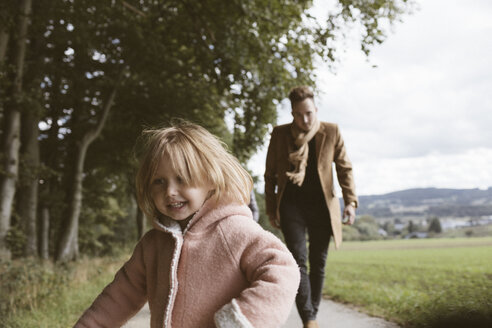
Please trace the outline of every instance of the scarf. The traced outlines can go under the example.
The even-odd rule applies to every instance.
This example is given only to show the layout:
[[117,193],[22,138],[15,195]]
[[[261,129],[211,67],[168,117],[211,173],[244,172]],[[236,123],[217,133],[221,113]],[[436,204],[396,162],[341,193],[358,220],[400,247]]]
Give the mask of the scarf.
[[304,180],[305,174],[308,158],[309,147],[308,143],[315,135],[319,131],[320,123],[315,116],[315,120],[311,129],[306,132],[298,128],[294,121],[291,126],[291,133],[294,138],[294,142],[297,148],[297,149],[289,153],[289,160],[294,166],[294,170],[290,172],[286,172],[286,174],[291,181],[296,185],[301,186]]

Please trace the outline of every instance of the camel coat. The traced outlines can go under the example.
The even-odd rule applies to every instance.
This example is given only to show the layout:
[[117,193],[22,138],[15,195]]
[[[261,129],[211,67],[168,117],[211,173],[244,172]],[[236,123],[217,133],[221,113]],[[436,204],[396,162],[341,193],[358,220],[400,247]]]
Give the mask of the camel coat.
[[[348,157],[341,134],[337,125],[332,123],[320,122],[320,128],[315,136],[316,144],[316,153],[318,172],[324,196],[331,219],[331,225],[336,249],[340,246],[342,239],[341,211],[339,201],[335,194],[333,175],[333,162],[335,165],[338,181],[342,191],[345,205],[358,201],[356,194],[351,162]],[[278,126],[273,129],[267,155],[265,175],[265,185],[266,210],[268,214],[276,214],[280,221],[279,207],[288,179],[286,172],[293,170],[288,159],[289,152],[295,149],[294,140],[290,130],[293,123]]]
[[279,327],[287,318],[293,304],[299,282],[299,270],[291,254],[279,239],[263,229],[252,219],[250,209],[245,205],[231,205],[215,206],[209,199],[190,221],[183,233],[177,222],[169,219],[163,222],[154,222],[154,228],[139,241],[130,259],[117,273],[113,282],[106,287],[76,324],[74,328],[120,327],[148,301],[151,314],[150,326],[154,328],[173,327],[178,328],[217,327],[224,328]]

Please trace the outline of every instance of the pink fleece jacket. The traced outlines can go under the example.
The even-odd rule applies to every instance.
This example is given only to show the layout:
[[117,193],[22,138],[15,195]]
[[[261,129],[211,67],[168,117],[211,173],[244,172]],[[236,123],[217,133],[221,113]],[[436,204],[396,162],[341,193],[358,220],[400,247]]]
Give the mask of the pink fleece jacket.
[[247,206],[239,205],[227,205],[215,206],[209,199],[195,215],[183,233],[176,221],[154,222],[154,228],[139,241],[131,257],[117,273],[113,282],[107,286],[75,324],[75,328],[98,327],[120,327],[148,301],[151,314],[151,327],[197,328],[208,327],[279,327],[286,320],[294,300],[299,282],[299,270],[292,256],[281,241],[255,223]]

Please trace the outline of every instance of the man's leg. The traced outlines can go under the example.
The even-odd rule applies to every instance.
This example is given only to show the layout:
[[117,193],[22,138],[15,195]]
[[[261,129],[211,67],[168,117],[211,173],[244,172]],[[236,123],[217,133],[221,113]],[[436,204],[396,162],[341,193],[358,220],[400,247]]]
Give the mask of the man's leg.
[[281,228],[286,244],[296,261],[300,269],[300,283],[296,297],[296,307],[303,322],[316,319],[315,318],[314,310],[311,303],[311,288],[306,264],[307,258],[306,235],[306,224],[303,219],[299,209],[294,202],[285,199],[280,206]]
[[311,297],[313,310],[315,315],[317,314],[321,298],[325,275],[325,269],[329,243],[332,232],[329,216],[325,215],[316,217],[313,221],[309,222],[307,229],[308,229],[309,243],[309,267],[310,265],[309,277],[311,289]]

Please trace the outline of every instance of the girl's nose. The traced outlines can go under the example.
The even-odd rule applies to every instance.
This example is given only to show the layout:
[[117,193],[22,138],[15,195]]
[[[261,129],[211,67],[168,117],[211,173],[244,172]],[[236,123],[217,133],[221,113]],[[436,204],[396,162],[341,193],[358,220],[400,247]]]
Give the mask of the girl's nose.
[[168,196],[173,196],[177,195],[177,189],[175,184],[171,183],[169,183],[166,190]]

